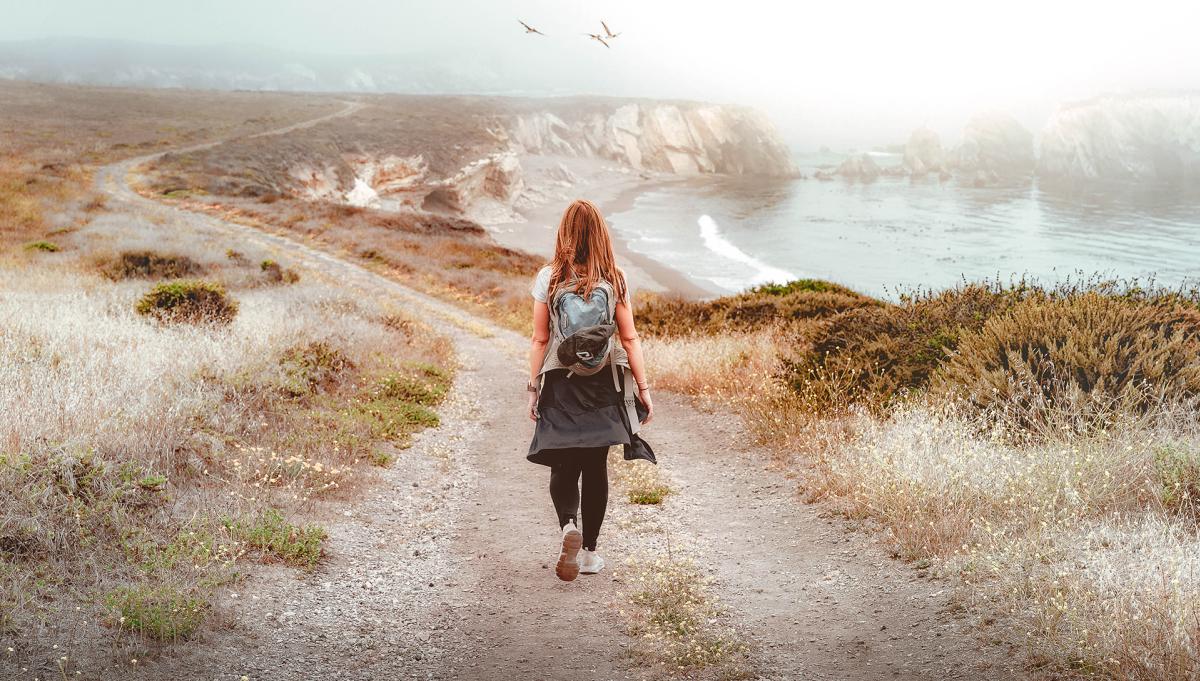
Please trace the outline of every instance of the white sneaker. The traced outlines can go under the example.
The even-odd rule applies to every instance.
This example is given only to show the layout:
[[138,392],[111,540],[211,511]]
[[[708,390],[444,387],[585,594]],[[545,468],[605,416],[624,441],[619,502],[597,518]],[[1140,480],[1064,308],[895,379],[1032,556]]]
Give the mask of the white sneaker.
[[597,552],[584,549],[581,553],[579,560],[579,573],[584,574],[595,574],[601,571],[605,564],[604,560]]
[[582,534],[576,527],[574,523],[568,523],[563,529],[561,551],[557,562],[555,571],[558,578],[564,581],[574,581],[580,572],[580,567],[577,556],[582,545]]

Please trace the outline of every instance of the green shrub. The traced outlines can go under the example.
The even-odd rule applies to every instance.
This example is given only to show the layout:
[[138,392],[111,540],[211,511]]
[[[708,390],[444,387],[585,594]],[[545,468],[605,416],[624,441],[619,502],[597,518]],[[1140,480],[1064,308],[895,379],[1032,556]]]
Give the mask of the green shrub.
[[168,278],[175,279],[191,276],[201,272],[201,266],[196,262],[187,256],[175,254],[163,254],[147,250],[142,251],[126,251],[112,257],[100,260],[98,265],[102,274],[111,280],[121,280],[137,278],[154,279]]
[[358,417],[367,421],[373,437],[390,440],[404,440],[413,433],[425,427],[436,427],[441,423],[437,413],[422,405],[389,398],[375,398],[359,403],[354,410]]
[[655,485],[655,486],[643,488],[632,488],[627,491],[627,496],[630,503],[637,505],[656,505],[660,504],[670,492],[670,488],[664,485]]
[[285,269],[274,260],[267,259],[261,262],[260,268],[269,282],[274,283],[293,283],[298,282],[300,278],[298,274],[289,269]]
[[338,348],[325,341],[315,341],[292,347],[285,352],[279,363],[284,371],[285,377],[282,389],[288,395],[296,397],[328,390],[337,385],[344,373],[355,368],[353,361]]
[[51,252],[57,252],[61,250],[57,244],[47,241],[35,241],[25,245],[25,249],[30,251]]
[[1062,414],[1084,431],[1103,426],[1120,415],[1143,414],[1166,401],[1188,400],[1200,394],[1200,310],[1171,298],[1149,299],[1087,291],[1059,299],[1034,298],[1020,302],[1007,313],[993,317],[980,328],[965,334],[936,377],[935,388],[942,394],[959,397],[974,408],[1012,414],[1022,427],[1057,422]]
[[250,522],[238,521],[227,521],[226,525],[234,537],[261,551],[264,557],[275,558],[289,565],[310,570],[316,566],[323,553],[323,543],[327,535],[324,529],[315,525],[300,526],[287,522],[280,511],[273,509],[268,509]]
[[108,606],[119,613],[123,627],[157,640],[166,641],[185,639],[194,634],[202,623],[207,609],[207,602],[165,585],[123,587],[113,591],[105,599]]
[[1194,451],[1172,446],[1162,446],[1155,450],[1155,473],[1160,486],[1159,496],[1163,504],[1168,510],[1178,513],[1185,513],[1194,517],[1200,509],[1200,454]]
[[648,334],[666,337],[754,330],[775,323],[787,323],[822,318],[849,310],[879,305],[878,301],[836,284],[819,280],[803,279],[781,285],[767,284],[739,294],[706,301],[691,300],[676,296],[649,296],[637,308],[638,329]]
[[382,398],[400,400],[426,406],[436,405],[443,400],[450,386],[450,372],[430,364],[413,362],[406,364],[404,370],[387,374],[380,380],[372,394],[375,399]]
[[223,286],[216,283],[198,280],[180,280],[157,285],[141,298],[134,309],[140,314],[162,322],[205,323],[229,324],[238,312],[238,303],[228,296]]
[[856,402],[879,406],[886,403],[901,392],[925,387],[939,365],[957,346],[963,334],[980,328],[988,319],[1007,310],[1034,290],[1027,287],[1004,288],[985,284],[970,284],[938,293],[917,294],[904,297],[899,305],[877,305],[863,306],[840,313],[819,324],[803,329],[798,333],[791,351],[784,353],[784,378],[817,411]]
[[353,408],[344,412],[344,416],[369,430],[372,438],[396,441],[406,445],[410,435],[426,427],[436,427],[440,422],[439,415],[430,408],[443,400],[451,384],[451,376],[448,371],[430,364],[413,362],[405,364],[400,370],[384,375]]

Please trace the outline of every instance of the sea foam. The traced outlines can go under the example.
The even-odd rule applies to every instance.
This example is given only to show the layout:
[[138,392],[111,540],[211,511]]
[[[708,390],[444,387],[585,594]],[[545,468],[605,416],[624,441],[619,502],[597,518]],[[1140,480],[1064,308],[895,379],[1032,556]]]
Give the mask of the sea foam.
[[[753,270],[748,285],[756,285],[770,283],[785,283],[796,278],[792,273],[766,264],[741,250],[722,236],[715,220],[708,215],[702,215],[698,220],[700,235],[707,249],[712,252],[726,259],[745,265]],[[730,288],[739,288],[734,285]]]

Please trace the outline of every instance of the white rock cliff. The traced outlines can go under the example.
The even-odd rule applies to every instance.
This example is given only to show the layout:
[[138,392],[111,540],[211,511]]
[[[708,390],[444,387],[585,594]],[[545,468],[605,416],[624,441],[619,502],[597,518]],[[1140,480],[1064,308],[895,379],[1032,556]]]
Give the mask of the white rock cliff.
[[679,175],[718,174],[789,176],[796,173],[789,154],[769,120],[753,109],[696,103],[639,103],[623,104],[610,111],[581,112],[570,116],[549,111],[518,115],[508,128],[509,135],[515,147],[523,153],[563,155],[606,159],[640,170],[657,171]]
[[1039,174],[1044,177],[1071,180],[1117,179],[1162,181],[1200,179],[1200,93],[1165,93],[1130,96],[1105,96],[1059,108],[1049,121],[1042,134]]

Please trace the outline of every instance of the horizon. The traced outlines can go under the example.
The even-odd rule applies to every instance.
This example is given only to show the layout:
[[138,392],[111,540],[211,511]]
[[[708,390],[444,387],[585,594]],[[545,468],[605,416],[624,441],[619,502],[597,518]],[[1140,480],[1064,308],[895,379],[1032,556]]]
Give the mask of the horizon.
[[[338,11],[314,2],[207,3],[204,7],[162,7],[140,0],[117,0],[98,9],[78,0],[12,9],[0,33],[0,42],[39,40],[112,40],[169,48],[265,50],[332,60],[407,58],[428,72],[436,90],[460,95],[463,87],[486,94],[510,93],[519,96],[589,95],[699,100],[750,105],[767,113],[793,148],[828,146],[866,148],[903,142],[912,130],[926,124],[949,142],[957,138],[970,115],[997,110],[1011,115],[1036,134],[1057,105],[1104,95],[1156,90],[1184,91],[1200,88],[1200,50],[1189,40],[1188,27],[1200,18],[1200,9],[1153,2],[1134,13],[1073,2],[1044,7],[1031,2],[1006,5],[1000,14],[988,6],[961,7],[936,1],[900,9],[877,3],[853,7],[780,8],[765,2],[749,2],[735,18],[713,4],[662,3],[647,7],[621,0],[600,10],[535,0],[498,4],[474,0],[435,7],[365,0]],[[621,35],[607,50],[580,34],[599,28],[602,19]],[[524,34],[518,19],[545,31],[546,36]],[[496,88],[483,90],[473,83],[490,79]]]

